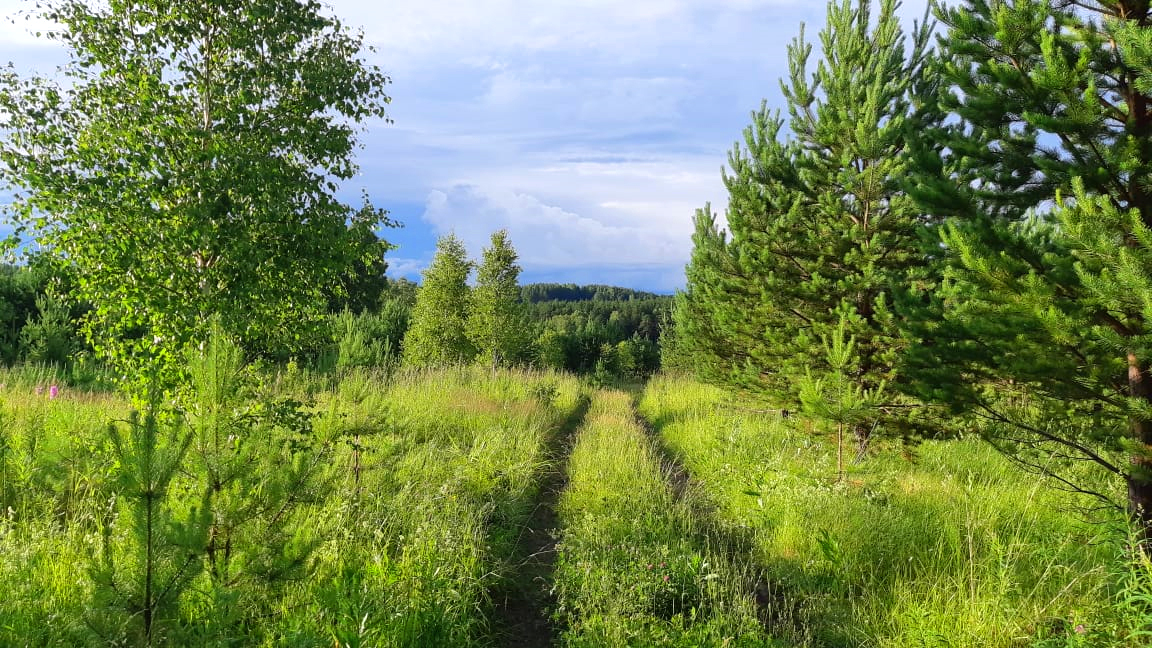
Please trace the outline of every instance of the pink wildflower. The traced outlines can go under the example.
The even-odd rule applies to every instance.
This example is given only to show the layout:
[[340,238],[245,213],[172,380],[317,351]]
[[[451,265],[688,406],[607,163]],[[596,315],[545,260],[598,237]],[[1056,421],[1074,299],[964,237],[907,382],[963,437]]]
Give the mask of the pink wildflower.
[[663,579],[665,582],[669,581],[669,575],[665,574],[663,577]]
[[49,387],[49,399],[55,399],[59,393],[59,389],[57,385],[54,384]]
[[1086,629],[1084,625],[1083,624],[1079,624],[1075,626],[1074,630],[1077,634],[1081,634],[1081,635],[1086,633]]

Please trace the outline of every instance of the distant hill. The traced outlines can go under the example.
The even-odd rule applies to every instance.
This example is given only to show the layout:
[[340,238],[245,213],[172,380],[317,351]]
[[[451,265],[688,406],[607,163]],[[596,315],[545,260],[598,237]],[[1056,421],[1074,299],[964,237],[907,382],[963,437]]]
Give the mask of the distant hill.
[[530,303],[553,301],[571,302],[588,301],[630,301],[660,299],[666,299],[667,296],[654,293],[613,286],[601,285],[585,285],[549,283],[535,283],[521,286],[521,293],[523,301]]

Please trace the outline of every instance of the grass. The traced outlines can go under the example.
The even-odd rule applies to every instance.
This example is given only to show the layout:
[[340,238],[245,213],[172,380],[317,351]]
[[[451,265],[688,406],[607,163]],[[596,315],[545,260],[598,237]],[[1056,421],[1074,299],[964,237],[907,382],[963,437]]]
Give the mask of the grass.
[[[286,436],[286,461],[318,461],[315,485],[293,496],[275,535],[255,539],[282,552],[221,585],[201,570],[182,593],[153,645],[256,646],[503,646],[496,598],[542,576],[554,593],[553,633],[564,646],[997,647],[1070,648],[1149,645],[1152,611],[1152,565],[1129,559],[1121,516],[1082,511],[1086,502],[1020,471],[976,438],[923,443],[912,451],[879,441],[875,452],[836,480],[834,444],[804,420],[754,411],[722,391],[674,377],[656,377],[640,394],[588,387],[564,374],[467,368],[424,372],[353,370],[316,375],[290,367],[257,380],[243,407],[301,401],[312,422],[308,439]],[[112,449],[106,425],[129,416],[129,404],[114,394],[63,382],[55,370],[30,368],[0,374],[0,646],[145,645],[133,638],[131,613],[121,626],[105,623],[106,586],[95,577],[103,543],[127,547],[132,525],[117,491],[117,476],[127,469]],[[174,520],[187,519],[201,500],[204,484],[190,463],[177,473],[166,495]],[[535,516],[557,526],[556,559],[525,569],[524,529]],[[564,480],[553,519],[534,510],[553,497],[541,489]],[[236,503],[276,501],[273,493],[232,494]],[[278,577],[257,577],[255,572],[280,563],[294,563]],[[557,447],[583,415],[569,453]],[[1103,489],[1108,483],[1087,471],[1080,477]]]
[[[336,384],[314,385],[299,377],[271,384],[309,400],[317,438],[332,440],[321,491],[295,508],[289,530],[298,546],[308,546],[306,577],[270,584],[248,579],[230,590],[245,605],[226,628],[218,620],[222,607],[202,575],[180,599],[179,621],[163,635],[169,645],[368,646],[465,646],[478,644],[484,635],[489,604],[487,592],[510,573],[507,563],[518,527],[534,504],[547,441],[582,397],[574,378],[556,374],[459,369],[438,372],[397,374],[390,380],[370,372],[349,372]],[[6,498],[0,523],[0,646],[63,646],[117,643],[128,637],[99,636],[92,623],[95,582],[86,576],[98,551],[114,464],[104,430],[109,420],[125,417],[129,407],[116,396],[63,391],[56,399],[10,379],[0,426],[0,495]],[[197,486],[188,476],[179,476],[172,491],[192,491]]]
[[49,371],[28,371],[0,376],[0,481],[0,592],[0,644],[14,646],[81,645],[84,634],[83,619],[91,592],[83,574],[99,536],[99,515],[107,506],[101,487],[113,468],[103,446],[103,431],[107,421],[127,413],[122,402],[107,395],[66,391],[58,398],[50,399],[46,387],[35,380],[49,375]]
[[566,626],[562,639],[565,646],[775,646],[761,631],[754,606],[751,587],[741,568],[696,528],[690,504],[676,497],[664,466],[646,434],[632,416],[630,395],[617,391],[600,391],[595,395],[583,429],[579,434],[568,465],[569,484],[560,501],[560,518],[563,526],[556,577],[560,615]]
[[[468,645],[483,635],[487,591],[503,577],[519,523],[526,518],[537,496],[537,475],[542,469],[548,438],[579,399],[580,388],[573,379],[552,374],[490,372],[474,369],[451,372],[401,374],[385,393],[372,388],[371,381],[353,376],[345,379],[336,398],[350,425],[386,431],[364,439],[366,478],[356,502],[332,520],[343,534],[325,548],[333,557],[311,586],[297,591],[298,601],[335,626],[334,639],[345,645]],[[364,423],[387,412],[382,427]]]
[[850,469],[845,482],[836,483],[834,447],[823,435],[809,432],[807,424],[742,409],[722,391],[677,378],[660,377],[649,384],[639,409],[655,424],[667,448],[681,460],[715,506],[719,523],[751,535],[755,560],[768,576],[778,596],[793,603],[792,613],[775,620],[775,628],[799,644],[818,646],[917,646],[982,647],[1043,645],[1132,646],[1132,622],[1116,610],[1115,573],[1127,571],[1116,542],[1124,522],[1116,515],[1084,516],[1078,508],[1087,503],[1021,471],[978,439],[922,443],[912,461],[900,456],[899,448],[886,448]]

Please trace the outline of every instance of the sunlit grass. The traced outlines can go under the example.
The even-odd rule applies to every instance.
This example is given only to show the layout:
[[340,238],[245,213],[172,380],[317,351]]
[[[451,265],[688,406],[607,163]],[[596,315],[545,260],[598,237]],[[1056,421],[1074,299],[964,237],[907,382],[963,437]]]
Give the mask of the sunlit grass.
[[[579,382],[564,374],[466,369],[416,373],[347,372],[337,383],[325,375],[311,378],[298,371],[268,382],[261,398],[292,394],[310,403],[317,437],[336,439],[337,447],[326,470],[329,489],[318,501],[303,503],[294,514],[296,531],[321,540],[310,557],[309,578],[274,589],[250,590],[257,606],[246,624],[246,645],[461,646],[476,644],[485,632],[489,589],[508,574],[504,566],[518,527],[534,503],[548,443],[581,397]],[[96,637],[89,626],[92,584],[87,574],[100,542],[100,517],[108,511],[110,475],[116,470],[104,431],[109,421],[126,417],[129,405],[117,396],[61,387],[54,398],[47,392],[53,373],[25,371],[18,380],[7,374],[0,414],[0,556],[0,645],[67,646],[115,641],[115,637]],[[210,645],[221,639],[210,635],[212,606],[202,594],[208,584],[197,581],[182,601],[181,629],[168,636],[169,644]],[[180,476],[174,489],[194,489],[196,484]]]
[[[664,376],[649,383],[640,408],[656,424],[665,444],[683,461],[716,506],[722,524],[751,530],[758,562],[796,604],[794,618],[780,620],[797,640],[817,645],[1009,647],[1065,636],[1070,645],[1126,645],[1113,608],[1115,572],[1126,568],[1119,558],[1117,529],[1124,526],[1119,514],[1083,515],[1079,508],[1091,503],[1054,488],[1055,484],[1020,471],[979,439],[928,441],[915,448],[913,461],[901,457],[900,447],[884,447],[850,470],[844,483],[836,483],[834,447],[801,420],[784,421],[776,414],[755,412],[718,389]],[[1074,643],[1090,636],[1095,643]]]
[[[635,419],[629,393],[596,390],[566,467],[567,486],[560,500],[555,619],[565,646],[1079,646],[1141,646],[1133,631],[1147,626],[1152,599],[1147,566],[1132,565],[1123,554],[1123,522],[1118,515],[1084,515],[1084,502],[1020,471],[979,439],[924,442],[906,459],[899,445],[884,445],[836,482],[834,450],[825,436],[801,419],[782,420],[708,386],[664,377],[649,384],[638,406],[660,436],[654,439]],[[292,370],[272,375],[252,398],[298,397],[313,414],[314,435],[336,445],[324,467],[326,490],[294,509],[293,527],[301,538],[316,538],[305,578],[246,591],[245,643],[269,646],[487,646],[492,591],[519,574],[511,559],[521,527],[541,500],[541,475],[555,468],[557,435],[589,392],[573,377],[558,373],[463,368],[428,372],[352,370],[335,377]],[[0,381],[0,646],[104,645],[119,639],[94,635],[93,583],[88,574],[99,548],[117,466],[105,432],[109,422],[126,418],[130,405],[118,395],[53,383],[58,374],[27,368]],[[180,601],[180,626],[164,639],[171,645],[218,645],[207,581],[201,578]],[[669,472],[665,450],[688,467],[688,485]],[[198,482],[182,474],[173,488],[194,494]]]
[[625,392],[597,392],[571,455],[568,471],[569,484],[559,504],[563,528],[556,579],[561,617],[567,628],[562,639],[567,646],[745,646],[773,645],[761,631],[753,604],[752,583],[733,556],[727,556],[696,529],[689,503],[676,498],[663,465],[647,436],[632,417],[630,398]]

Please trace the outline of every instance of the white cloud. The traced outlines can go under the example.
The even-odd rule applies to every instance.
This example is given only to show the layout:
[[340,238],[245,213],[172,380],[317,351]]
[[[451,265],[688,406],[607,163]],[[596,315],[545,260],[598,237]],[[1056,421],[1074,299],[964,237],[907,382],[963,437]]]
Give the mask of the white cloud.
[[387,271],[387,275],[395,277],[404,277],[415,278],[419,276],[429,264],[429,259],[422,259],[398,257],[393,257],[389,255],[387,259],[388,266]]
[[534,196],[509,190],[457,184],[446,191],[434,190],[429,194],[423,218],[441,234],[453,232],[463,240],[472,255],[478,256],[482,248],[488,244],[491,233],[499,229],[507,229],[526,269],[545,271],[560,268],[595,267],[641,268],[682,265],[691,246],[679,228],[655,228],[641,222],[623,223],[577,214],[543,202]]
[[446,51],[480,52],[539,51],[569,48],[588,48],[633,51],[649,42],[683,34],[697,12],[703,9],[712,12],[747,12],[772,7],[802,6],[803,0],[630,0],[573,0],[526,4],[521,0],[400,0],[388,4],[385,11],[375,1],[333,0],[332,4],[349,24],[364,25],[368,35],[384,53],[417,58],[427,55],[440,56]]

